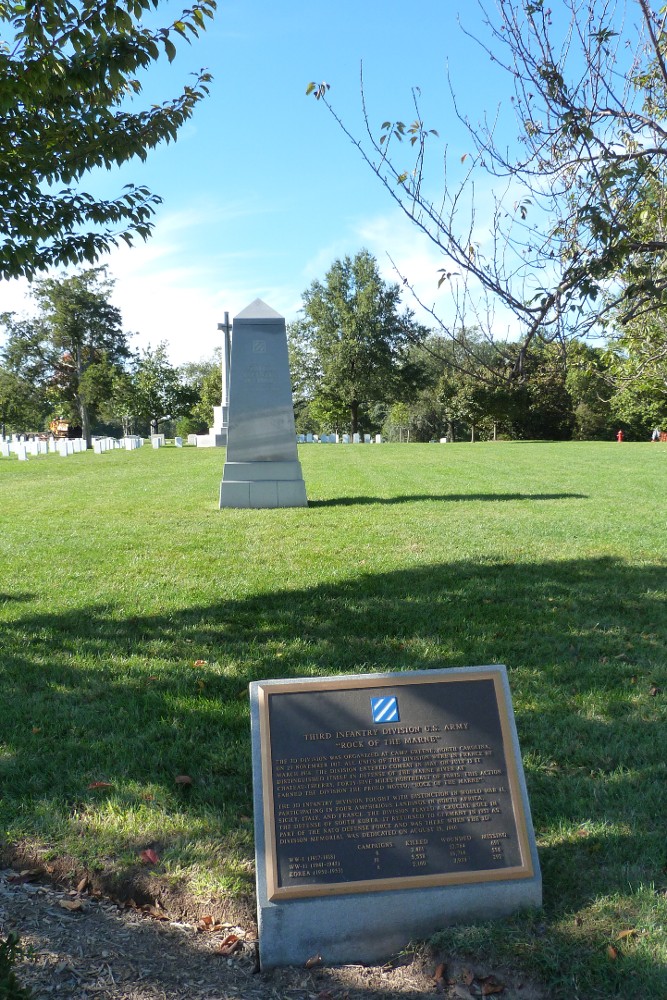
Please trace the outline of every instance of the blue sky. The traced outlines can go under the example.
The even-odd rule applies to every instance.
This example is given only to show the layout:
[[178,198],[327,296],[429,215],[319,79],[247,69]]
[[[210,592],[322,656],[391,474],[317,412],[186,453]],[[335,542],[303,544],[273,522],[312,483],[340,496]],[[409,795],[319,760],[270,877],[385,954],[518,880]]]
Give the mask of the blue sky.
[[[433,192],[441,180],[441,154],[446,142],[451,163],[457,165],[470,144],[453,111],[447,80],[448,71],[462,105],[476,118],[495,109],[506,83],[479,47],[465,36],[457,23],[459,4],[445,0],[339,0],[334,4],[221,0],[217,15],[200,41],[181,46],[171,67],[164,59],[146,74],[139,106],[173,97],[191,72],[206,66],[214,76],[210,94],[175,143],[152,151],[147,161],[91,177],[84,186],[95,194],[112,195],[128,182],[146,184],[163,198],[150,241],[111,254],[105,261],[116,280],[115,300],[137,349],[166,340],[174,364],[209,356],[219,341],[217,326],[227,310],[232,317],[258,296],[290,320],[296,317],[303,292],[314,278],[322,278],[334,259],[366,247],[377,256],[385,277],[395,281],[388,252],[431,303],[438,300],[437,280],[442,261],[404,218],[323,106],[304,94],[309,80],[330,82],[330,101],[353,132],[361,135],[360,68],[362,60],[370,122],[378,128],[384,119],[412,120],[411,87],[421,87],[423,120],[440,133],[433,148]],[[3,282],[0,286],[0,311],[26,309],[23,282]],[[462,21],[473,32],[480,17],[476,5],[460,4]],[[160,24],[176,16],[180,8],[171,3],[162,7]]]

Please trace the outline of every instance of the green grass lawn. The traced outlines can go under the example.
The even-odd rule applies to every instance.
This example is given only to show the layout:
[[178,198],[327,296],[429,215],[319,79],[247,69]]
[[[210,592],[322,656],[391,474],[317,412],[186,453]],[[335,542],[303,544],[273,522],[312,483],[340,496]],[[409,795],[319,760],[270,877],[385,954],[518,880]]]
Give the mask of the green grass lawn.
[[[496,925],[446,931],[440,946],[521,965],[564,999],[667,996],[667,445],[611,443],[307,446],[300,451],[310,504],[308,509],[249,511],[216,509],[224,454],[217,450],[167,449],[0,461],[0,826],[6,857],[14,850],[115,879],[143,877],[197,899],[233,899],[253,893],[253,866],[248,681],[263,678],[504,663],[508,669],[543,872],[545,911]],[[161,861],[148,875],[138,855],[150,846]],[[174,782],[183,773],[193,778],[191,787]]]

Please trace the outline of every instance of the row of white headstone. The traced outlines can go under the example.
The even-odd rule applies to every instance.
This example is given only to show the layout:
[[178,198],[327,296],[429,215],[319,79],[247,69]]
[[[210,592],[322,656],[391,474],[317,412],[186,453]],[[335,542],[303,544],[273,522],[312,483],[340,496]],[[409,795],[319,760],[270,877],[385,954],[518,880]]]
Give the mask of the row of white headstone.
[[297,434],[297,440],[299,444],[308,443],[339,443],[348,444],[351,442],[355,444],[364,443],[368,444],[373,443],[379,444],[383,442],[381,434],[376,434],[374,438],[369,434],[361,435],[357,433],[352,435],[347,434],[314,435],[310,434]]
[[[9,439],[0,438],[0,458],[10,458],[14,453],[20,461],[25,461],[32,457],[54,453],[63,457],[87,451],[86,440],[82,438],[66,439],[56,439],[52,437],[47,439],[32,438],[28,439],[22,436]],[[95,454],[101,454],[117,449],[134,450],[144,445],[144,438],[137,436],[127,436],[121,439],[110,437],[95,438],[92,443],[92,449]],[[165,446],[165,435],[156,435],[151,438],[152,447],[157,448]],[[176,447],[183,447],[183,438],[177,437],[173,441]]]
[[15,437],[11,439],[0,439],[0,457],[8,458],[14,453],[20,461],[26,461],[30,457],[35,457],[52,453],[64,456],[85,451],[87,447],[85,440],[80,438],[76,439],[56,439],[52,437],[47,439]]
[[[127,436],[119,440],[111,437],[94,439],[93,444],[93,449],[96,454],[100,454],[110,450],[118,449],[133,450],[143,446],[145,442],[143,437],[138,436]],[[165,434],[151,435],[150,441],[153,448],[157,449],[166,445]],[[174,443],[176,447],[183,447],[183,441],[181,437],[174,437]]]

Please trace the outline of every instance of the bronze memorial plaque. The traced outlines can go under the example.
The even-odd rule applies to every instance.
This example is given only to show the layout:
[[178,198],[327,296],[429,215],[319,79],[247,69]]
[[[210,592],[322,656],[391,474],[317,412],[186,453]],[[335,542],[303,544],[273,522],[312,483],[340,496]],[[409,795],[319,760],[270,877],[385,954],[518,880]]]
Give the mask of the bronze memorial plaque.
[[533,868],[505,691],[498,671],[487,668],[475,673],[447,672],[350,677],[258,683],[268,900],[533,877]]

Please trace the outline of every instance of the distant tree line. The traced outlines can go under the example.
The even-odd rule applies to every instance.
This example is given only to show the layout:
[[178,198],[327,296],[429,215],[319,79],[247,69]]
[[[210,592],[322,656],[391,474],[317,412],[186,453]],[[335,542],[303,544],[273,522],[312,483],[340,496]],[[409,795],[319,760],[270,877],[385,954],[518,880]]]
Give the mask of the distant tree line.
[[[364,249],[354,257],[335,261],[322,282],[316,280],[304,294],[302,316],[288,328],[297,428],[300,432],[356,431],[378,433],[393,441],[474,440],[507,437],[515,439],[611,439],[620,428],[628,439],[649,437],[654,426],[667,428],[667,356],[658,350],[650,351],[650,332],[638,337],[636,326],[613,332],[606,343],[591,345],[582,340],[552,341],[536,338],[518,365],[518,354],[525,349],[521,342],[490,342],[488,336],[474,326],[458,328],[447,336],[416,323],[410,310],[400,311],[400,286],[388,284],[380,278],[376,260]],[[644,327],[653,327],[653,340],[665,339],[658,313],[644,320]]]
[[[634,325],[593,346],[580,340],[550,342],[536,338],[518,368],[515,355],[524,347],[511,341],[491,344],[478,328],[462,326],[450,337],[419,324],[409,310],[401,307],[401,287],[382,280],[376,259],[367,250],[334,262],[322,281],[314,281],[304,293],[300,317],[287,327],[297,432],[381,433],[390,441],[525,439],[611,439],[622,428],[627,439],[648,439],[655,426],[667,431],[667,359],[650,345],[664,338],[659,312],[642,319],[642,332]],[[44,431],[54,418],[66,421],[86,438],[103,433],[206,433],[221,397],[220,355],[176,367],[170,363],[165,342],[138,352],[131,349],[131,336],[123,332],[120,311],[110,302],[113,286],[104,269],[97,268],[67,277],[42,279],[35,283],[36,314],[29,318],[0,314],[4,342],[0,352],[0,429],[4,432]]]
[[0,431],[43,432],[54,419],[64,421],[89,441],[94,434],[113,433],[197,432],[205,433],[212,422],[212,407],[220,402],[220,358],[176,367],[170,363],[165,342],[138,352],[131,349],[129,335],[123,332],[120,311],[109,302],[114,284],[99,267],[65,278],[49,278],[37,281],[33,295],[38,308],[35,317],[22,318],[10,313],[0,314],[0,326],[5,338],[0,354]]

